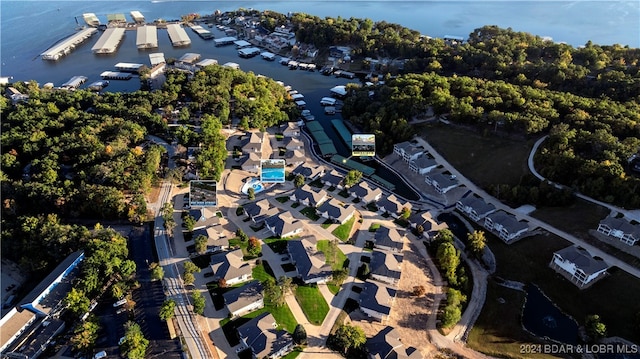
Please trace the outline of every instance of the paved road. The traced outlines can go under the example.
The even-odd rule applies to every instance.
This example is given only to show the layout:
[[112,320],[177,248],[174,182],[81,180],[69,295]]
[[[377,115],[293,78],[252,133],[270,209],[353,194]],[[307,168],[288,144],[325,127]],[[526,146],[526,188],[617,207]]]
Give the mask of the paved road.
[[437,162],[445,167],[454,175],[456,175],[459,182],[484,199],[487,203],[491,203],[498,209],[513,214],[520,220],[526,220],[532,229],[538,227],[543,229],[587,250],[593,256],[597,256],[601,258],[610,266],[615,266],[640,279],[640,269],[632,266],[619,259],[612,256],[574,236],[538,219],[525,214],[516,212],[514,209],[506,205],[487,193],[465,177],[445,160],[429,143],[420,137],[414,138],[434,157]]
[[[585,195],[575,191],[575,195],[580,198],[595,204],[605,207],[614,212],[622,213],[628,220],[634,220],[640,222],[640,210],[628,210],[606,203]],[[528,166],[533,175],[542,181],[546,181],[549,182],[558,188],[566,188],[567,186],[554,182],[550,181],[543,176],[535,169],[534,160],[535,155],[539,147],[548,137],[548,134],[536,141],[528,157]]]

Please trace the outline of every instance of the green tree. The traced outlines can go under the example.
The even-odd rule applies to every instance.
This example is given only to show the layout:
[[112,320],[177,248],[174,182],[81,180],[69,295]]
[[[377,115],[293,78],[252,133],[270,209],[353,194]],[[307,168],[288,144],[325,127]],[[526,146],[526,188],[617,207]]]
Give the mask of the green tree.
[[335,333],[335,340],[337,345],[342,349],[345,354],[352,348],[356,349],[361,347],[366,341],[366,336],[363,329],[360,327],[347,324],[343,324],[338,327]]
[[204,313],[205,303],[205,299],[200,291],[194,291],[192,295],[193,306],[193,310],[195,314],[203,315]]
[[437,252],[436,257],[438,261],[440,268],[444,271],[445,277],[451,284],[457,283],[456,272],[457,268],[460,263],[459,252],[455,248],[452,243],[446,242],[439,245]]
[[344,180],[345,186],[350,187],[360,182],[362,178],[362,172],[361,172],[357,170],[350,170],[347,174]]
[[152,262],[149,267],[151,272],[151,278],[153,281],[158,280],[162,280],[164,276],[164,271],[162,267],[156,262]]
[[198,235],[194,240],[194,244],[195,250],[198,254],[204,254],[207,250],[207,243],[208,239],[207,236],[202,235]]
[[187,273],[198,273],[202,270],[200,268],[191,261],[185,261],[184,264],[184,272]]
[[236,236],[243,242],[247,241],[249,237],[248,236],[241,228],[238,228],[236,231]]
[[65,298],[64,303],[70,312],[77,316],[80,316],[88,311],[90,305],[90,301],[87,297],[84,291],[74,288],[72,288]]
[[298,188],[303,186],[305,183],[305,177],[301,174],[297,174],[294,178],[294,186]]
[[175,301],[171,299],[166,299],[163,303],[160,309],[159,315],[161,320],[163,321],[167,321],[173,318],[175,314],[175,309],[176,305]]
[[601,338],[605,337],[607,332],[605,324],[601,322],[599,315],[596,314],[587,316],[585,322],[585,326],[587,333],[592,341],[594,342]]
[[268,279],[263,283],[264,287],[265,298],[273,305],[278,306],[276,307],[282,306],[285,302],[285,297],[282,288],[272,279]]
[[307,333],[305,329],[301,324],[297,324],[294,331],[292,335],[294,342],[299,345],[305,345],[307,342]]
[[186,286],[194,284],[195,280],[195,277],[193,273],[189,272],[185,272],[183,275],[183,281]]
[[411,210],[407,207],[403,207],[403,208],[401,212],[400,217],[405,220],[408,220],[411,215]]
[[195,218],[189,214],[183,218],[183,224],[187,231],[192,232],[194,229],[196,222]]
[[285,295],[289,292],[295,292],[296,285],[293,283],[293,279],[291,277],[283,276],[281,277],[280,277],[278,281],[283,293]]
[[477,256],[481,255],[486,245],[486,239],[484,231],[477,230],[473,232],[468,234],[468,242],[471,252]]
[[173,214],[174,210],[173,205],[169,202],[165,202],[162,207],[160,211],[162,218],[166,221],[173,219]]
[[100,328],[99,322],[93,315],[90,319],[85,321],[81,325],[77,326],[71,339],[71,343],[74,349],[81,352],[86,353],[90,352],[93,348],[97,339]]
[[444,308],[442,316],[441,325],[444,328],[449,328],[455,325],[461,318],[461,310],[459,306],[452,305],[448,305]]
[[261,252],[261,246],[260,242],[257,238],[252,236],[248,240],[247,251],[250,255],[254,256],[258,256]]
[[121,351],[124,356],[129,359],[144,359],[147,349],[149,343],[148,339],[145,338],[139,325],[132,321],[130,321],[125,324],[125,332],[124,341],[120,344]]
[[255,198],[255,191],[253,187],[249,187],[248,191],[247,189],[248,199],[250,200],[254,200]]

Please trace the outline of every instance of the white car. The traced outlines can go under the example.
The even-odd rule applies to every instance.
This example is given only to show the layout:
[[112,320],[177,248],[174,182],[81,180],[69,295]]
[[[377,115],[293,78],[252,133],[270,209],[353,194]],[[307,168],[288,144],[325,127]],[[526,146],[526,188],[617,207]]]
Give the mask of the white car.
[[99,359],[106,358],[107,356],[107,355],[105,351],[103,351],[96,353],[93,357],[93,359]]

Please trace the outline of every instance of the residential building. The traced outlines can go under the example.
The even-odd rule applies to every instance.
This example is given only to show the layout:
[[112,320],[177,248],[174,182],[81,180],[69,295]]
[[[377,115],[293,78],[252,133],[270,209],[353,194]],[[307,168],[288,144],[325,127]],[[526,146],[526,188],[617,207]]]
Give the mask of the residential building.
[[393,252],[401,252],[403,248],[405,239],[404,235],[399,232],[394,228],[381,227],[376,230],[374,235],[375,247],[383,250],[387,250]]
[[554,253],[550,266],[559,273],[563,275],[579,288],[583,288],[591,284],[606,275],[608,265],[601,259],[593,258],[584,248],[577,246],[570,246]]
[[428,239],[433,238],[440,230],[449,228],[446,222],[438,222],[437,219],[433,218],[431,211],[427,211],[413,214],[409,219],[411,228],[416,228],[421,225],[423,229],[423,236]]
[[393,149],[395,154],[402,158],[403,156],[404,158],[404,153],[410,150],[413,146],[413,144],[407,141],[395,144]]
[[241,166],[242,170],[249,172],[255,173],[259,173],[261,166],[261,156],[257,153],[252,152],[247,155],[243,156],[241,162]]
[[290,257],[296,268],[299,277],[305,284],[318,283],[323,283],[327,281],[331,278],[333,272],[331,266],[326,263],[326,259],[324,253],[317,250],[317,239],[314,237],[305,237],[305,238],[287,241],[287,249]]
[[436,168],[438,164],[435,159],[425,155],[423,155],[414,160],[409,163],[409,167],[411,171],[416,172],[422,175],[427,173]]
[[360,295],[359,302],[361,311],[371,317],[378,319],[383,323],[387,321],[391,312],[392,306],[395,300],[397,290],[394,288],[381,283],[370,281],[364,282],[364,287]]
[[404,202],[399,199],[393,194],[382,198],[377,202],[378,212],[382,214],[387,213],[395,218],[399,218],[404,208],[412,209],[412,204],[408,202]]
[[640,224],[632,224],[624,219],[623,218],[607,217],[600,222],[597,231],[607,236],[619,239],[622,242],[628,245],[633,246],[636,242],[640,241]]
[[397,285],[401,276],[401,268],[403,259],[403,255],[401,253],[397,253],[375,249],[371,254],[370,271],[371,278],[381,282],[387,283],[391,285]]
[[321,179],[322,183],[325,185],[338,188],[338,189],[342,189],[344,188],[343,183],[344,175],[343,175],[339,172],[335,170],[331,170],[331,171],[325,174]]
[[241,287],[235,288],[228,291],[223,294],[225,304],[232,318],[239,317],[264,307],[263,285],[259,281],[254,280],[249,282]]
[[283,128],[282,132],[284,137],[290,137],[288,138],[294,137],[298,137],[300,134],[300,130],[298,124],[295,122],[287,122],[283,127]]
[[461,212],[466,215],[470,218],[475,221],[479,221],[488,215],[496,211],[496,207],[492,204],[488,204],[481,198],[470,195],[463,198],[456,202],[456,208]]
[[242,152],[247,154],[252,153],[261,153],[263,148],[263,139],[264,135],[261,133],[251,132],[248,137],[244,142],[242,148]]
[[327,192],[323,189],[316,190],[306,184],[298,188],[290,195],[290,199],[305,205],[308,206],[316,207],[326,200],[328,199]]
[[529,228],[527,222],[517,220],[515,216],[502,211],[497,211],[486,216],[484,224],[485,228],[497,234],[504,241],[508,243],[510,242],[522,234],[526,233]]
[[459,183],[455,176],[449,175],[445,175],[441,173],[430,175],[425,175],[425,182],[430,185],[434,187],[435,190],[439,193],[444,194],[454,188],[458,187]]
[[233,251],[211,255],[211,265],[210,265],[213,275],[213,280],[225,279],[227,285],[232,285],[250,280],[252,279],[252,271],[250,263],[243,260],[243,254],[241,248]]
[[373,202],[377,202],[381,198],[383,193],[381,189],[377,187],[372,187],[367,181],[362,181],[357,184],[351,187],[347,190],[353,198],[358,198],[364,204],[368,204]]
[[247,203],[243,205],[244,214],[248,216],[254,223],[259,224],[263,222],[267,218],[275,215],[279,213],[279,211],[276,207],[271,205],[267,198],[261,200]]
[[279,213],[265,219],[264,222],[267,228],[275,235],[282,238],[289,237],[302,233],[303,229],[303,225],[302,222],[294,218],[288,210],[287,212]]
[[200,228],[193,231],[192,238],[194,239],[201,235],[207,237],[207,251],[210,253],[217,252],[225,250],[229,248],[229,240],[225,237],[223,233],[219,232],[215,227],[209,227],[207,228]]
[[305,154],[304,149],[299,149],[301,150],[295,149],[297,150],[287,151],[285,155],[285,161],[287,166],[298,166],[306,161],[306,157]]
[[296,175],[299,174],[303,175],[307,180],[312,181],[324,176],[325,172],[325,167],[320,165],[318,166],[314,166],[304,163],[293,169],[292,174]]
[[199,208],[194,208],[189,210],[189,215],[192,216],[195,220],[194,230],[207,228],[212,226],[216,226],[220,224],[220,218],[216,214],[216,210],[212,208],[208,207],[203,207]]
[[284,144],[287,151],[299,150],[303,150],[304,148],[304,142],[295,137],[286,137],[284,140]]
[[292,336],[284,330],[278,330],[276,321],[272,314],[268,313],[263,313],[238,327],[237,329],[243,348],[250,349],[254,358],[264,358],[275,359],[281,357],[292,351],[294,345]]
[[318,214],[324,218],[332,220],[340,224],[343,224],[352,218],[356,213],[356,208],[352,205],[345,205],[336,199],[334,197],[329,200],[322,203],[318,208]]
[[369,359],[424,359],[420,351],[413,347],[407,347],[402,343],[399,332],[394,327],[387,326],[371,338],[367,339],[365,346],[366,351]]

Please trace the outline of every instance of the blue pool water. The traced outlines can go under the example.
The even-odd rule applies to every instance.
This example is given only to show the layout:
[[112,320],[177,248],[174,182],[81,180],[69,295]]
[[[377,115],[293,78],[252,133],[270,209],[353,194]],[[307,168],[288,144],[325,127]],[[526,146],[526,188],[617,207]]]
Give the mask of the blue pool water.
[[261,175],[261,181],[264,182],[284,182],[285,180],[285,172],[284,168],[262,168]]

